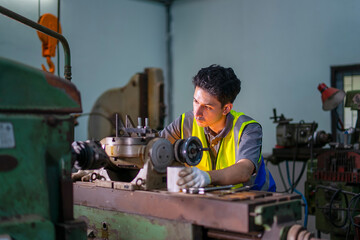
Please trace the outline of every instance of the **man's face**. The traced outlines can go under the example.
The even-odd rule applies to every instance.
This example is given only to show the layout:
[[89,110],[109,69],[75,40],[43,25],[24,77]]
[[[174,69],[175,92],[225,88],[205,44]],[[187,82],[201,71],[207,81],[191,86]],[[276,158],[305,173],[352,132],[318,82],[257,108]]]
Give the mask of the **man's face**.
[[[227,104],[222,107],[220,102],[218,101],[216,97],[210,94],[202,88],[196,87],[194,93],[193,106],[194,116],[198,125],[201,127],[210,127],[210,129],[217,133],[222,130],[225,126],[225,121],[227,113],[231,110],[232,105],[231,103]],[[230,104],[231,106],[228,110]]]

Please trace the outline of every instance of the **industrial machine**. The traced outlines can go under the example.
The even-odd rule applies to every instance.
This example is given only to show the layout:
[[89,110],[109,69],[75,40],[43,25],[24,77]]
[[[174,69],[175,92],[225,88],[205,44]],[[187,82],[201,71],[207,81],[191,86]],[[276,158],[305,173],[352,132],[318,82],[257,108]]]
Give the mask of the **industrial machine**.
[[[330,135],[322,131],[316,131],[317,124],[304,124],[302,123],[290,125],[289,121],[282,116],[279,121],[274,110],[274,118],[278,124],[277,129],[277,144],[283,147],[276,146],[273,150],[273,155],[268,159],[275,164],[290,160],[299,161],[303,161],[303,166],[296,181],[292,182],[289,181],[290,186],[289,191],[293,191],[298,183],[307,166],[307,176],[304,191],[308,208],[308,214],[314,215],[318,232],[318,238],[322,232],[330,235],[331,240],[342,239],[360,239],[360,212],[358,199],[360,198],[360,168],[359,133],[358,120],[354,128],[345,129],[340,128],[338,133]],[[344,92],[333,88],[329,88],[324,84],[320,84],[318,89],[322,92],[323,110],[331,110],[337,107],[343,100],[345,96]],[[354,110],[359,110],[359,91],[353,91],[346,94],[346,100],[345,107],[350,107]],[[334,141],[332,135],[338,135],[341,141]]]
[[115,122],[116,116],[123,122],[127,115],[132,119],[136,119],[139,117],[143,119],[148,118],[148,123],[150,128],[157,130],[163,129],[165,116],[164,91],[163,71],[159,68],[146,68],[143,72],[139,72],[133,75],[128,83],[123,87],[109,89],[103,93],[101,95],[95,102],[89,115],[88,126],[88,139],[93,139],[100,140],[109,136],[115,136],[116,124]]
[[359,227],[360,220],[358,200],[360,196],[360,150],[339,148],[329,149],[318,155],[316,160],[314,160],[308,164],[307,176],[307,180],[305,184],[305,192],[309,207],[309,214],[315,215],[316,219],[316,227],[320,232],[329,233],[332,240],[337,239],[342,239],[346,238],[351,239],[359,238]]
[[[317,155],[316,159],[310,162],[308,166],[307,180],[305,184],[305,191],[309,204],[309,213],[315,215],[316,219],[316,227],[320,232],[330,233],[331,239],[360,239],[360,205],[357,200],[360,198],[360,175],[359,126],[359,114],[355,128],[344,129],[340,129],[339,133],[343,142],[333,142],[329,143],[331,149],[325,149]],[[323,105],[324,109],[331,110],[338,106],[346,95],[345,107],[349,107],[353,110],[359,111],[359,101],[360,91],[352,91],[345,93],[337,89],[329,88],[325,84],[320,84],[319,89],[322,94]]]
[[5,239],[86,239],[86,224],[82,221],[74,220],[73,213],[73,190],[71,176],[71,145],[74,135],[74,121],[70,114],[82,111],[81,106],[80,95],[76,88],[71,82],[41,71],[0,57],[0,179],[2,183],[0,189],[0,235]]
[[[193,137],[179,140],[172,145],[168,140],[158,137],[157,131],[152,129],[148,119],[138,118],[137,127],[133,123],[130,116],[126,116],[124,124],[119,115],[127,112],[128,108],[126,104],[114,111],[113,100],[107,104],[95,105],[97,110],[92,113],[100,113],[105,116],[98,118],[98,122],[105,125],[111,123],[107,131],[114,127],[110,136],[95,140],[79,141],[73,143],[73,153],[74,165],[79,171],[73,174],[74,180],[74,190],[75,216],[87,222],[88,228],[88,237],[98,239],[285,239],[290,236],[294,239],[310,239],[314,236],[301,226],[295,223],[302,217],[300,197],[296,195],[253,191],[249,191],[249,187],[234,189],[229,186],[218,187],[214,186],[201,189],[185,189],[181,192],[168,192],[166,186],[167,178],[166,167],[179,165],[196,166],[202,158],[202,151],[206,151],[199,140]],[[128,95],[127,91],[135,91],[129,84],[119,92],[123,96]],[[97,126],[90,120],[92,127]],[[139,98],[134,98],[135,105]],[[111,121],[105,119],[113,116]],[[112,94],[113,99],[118,97]]]
[[[76,115],[71,114],[82,112],[80,94],[71,82],[70,52],[66,40],[60,35],[0,6],[0,12],[6,15],[59,39],[63,44],[65,52],[65,80],[45,72],[8,60],[0,58],[0,179],[2,183],[0,190],[0,239],[7,239],[122,239],[312,239],[313,235],[296,223],[301,217],[301,203],[297,195],[252,191],[247,186],[237,189],[212,187],[194,191],[169,193],[166,189],[166,170],[167,166],[182,165],[194,166],[201,160],[203,148],[197,138],[182,139],[173,144],[157,135],[146,119],[140,118],[136,127],[128,117],[123,124],[120,115],[131,110],[125,109],[104,114],[115,116],[115,134],[112,129],[104,138],[74,143],[74,126]],[[89,181],[77,181],[73,183],[71,177],[72,166],[83,171],[91,170]],[[163,109],[161,104],[153,111],[161,114],[154,115],[160,117]],[[100,112],[108,104],[99,105]],[[157,125],[161,126],[161,120],[156,119]],[[141,100],[138,106],[146,103]],[[150,119],[154,116],[149,110]]]
[[163,189],[148,191],[137,190],[133,191],[121,190],[108,187],[101,187],[89,182],[75,182],[74,187],[75,215],[88,223],[88,236],[99,239],[238,239],[287,239],[310,239],[314,236],[295,222],[301,219],[301,206],[299,197],[295,195],[254,191],[233,192],[228,190],[220,190],[201,194],[171,193]]
[[74,120],[70,113],[78,113],[82,111],[80,93],[71,81],[70,52],[66,39],[61,35],[5,8],[0,5],[0,13],[36,29],[61,41],[65,52],[65,80],[46,72],[0,57],[0,179],[1,183],[0,192],[0,238],[8,240],[13,239],[19,240],[24,239],[86,239],[86,233],[87,227],[84,221],[74,219],[73,208],[73,188],[71,176],[72,161],[71,144],[74,139]]
[[[255,191],[249,191],[249,186],[232,190],[229,186],[221,187],[210,187],[180,192],[169,192],[166,188],[166,167],[180,164],[197,165],[201,159],[203,150],[200,141],[196,138],[178,140],[173,146],[165,139],[154,137],[143,128],[125,128],[122,137],[108,137],[97,143],[90,141],[73,143],[75,166],[79,169],[106,168],[113,171],[111,179],[91,177],[89,181],[75,181],[74,189],[75,216],[87,222],[88,228],[88,237],[98,239],[287,239],[311,239],[314,235],[295,222],[301,219],[301,203],[298,196],[291,194],[285,194]],[[137,167],[141,169],[131,182],[114,181],[114,174],[118,179],[128,171]],[[92,176],[96,176],[100,172],[91,172]],[[108,158],[102,157],[109,154]]]
[[273,122],[278,124],[276,127],[276,148],[285,148],[298,147],[309,146],[310,142],[314,147],[323,147],[332,140],[331,135],[326,133],[325,131],[316,131],[318,125],[316,122],[308,123],[301,121],[298,123],[291,123],[292,119],[288,119],[282,114],[278,117],[277,114],[276,109],[273,109],[273,117],[269,118],[274,120]]
[[[84,170],[104,168],[102,179],[109,181],[95,181],[96,185],[103,186],[107,186],[116,189],[133,190],[137,189],[148,190],[152,190],[166,188],[166,175],[167,167],[179,165],[196,166],[200,161],[202,157],[202,151],[207,150],[202,148],[202,145],[199,139],[195,137],[191,137],[187,139],[181,139],[177,141],[173,145],[167,140],[157,136],[157,132],[149,127],[147,118],[143,127],[140,118],[138,120],[138,124],[136,128],[132,125],[131,117],[127,116],[125,126],[116,114],[116,136],[107,137],[98,142],[94,141],[78,142],[73,142],[73,158],[75,162],[74,166],[79,170]],[[93,176],[100,173],[96,171],[84,172]],[[79,176],[83,177],[80,171],[72,176]],[[98,180],[97,178],[93,179],[88,180]]]

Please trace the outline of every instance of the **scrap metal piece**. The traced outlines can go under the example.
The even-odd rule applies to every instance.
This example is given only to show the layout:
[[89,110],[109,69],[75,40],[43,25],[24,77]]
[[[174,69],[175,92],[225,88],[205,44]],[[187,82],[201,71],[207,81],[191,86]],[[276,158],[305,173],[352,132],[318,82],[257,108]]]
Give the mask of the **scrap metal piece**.
[[225,190],[230,189],[235,186],[233,185],[226,185],[226,186],[208,187],[203,188],[205,187],[195,188],[197,187],[186,188],[182,189],[182,192],[192,194],[205,194],[207,192],[221,190]]

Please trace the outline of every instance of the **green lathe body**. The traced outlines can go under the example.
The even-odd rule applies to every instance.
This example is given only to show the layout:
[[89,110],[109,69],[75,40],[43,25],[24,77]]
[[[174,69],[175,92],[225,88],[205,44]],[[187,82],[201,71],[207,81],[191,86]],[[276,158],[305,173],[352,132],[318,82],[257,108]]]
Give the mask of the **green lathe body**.
[[71,82],[41,71],[0,57],[0,187],[0,235],[15,239],[86,239],[86,224],[73,218],[73,193],[71,177],[71,144],[74,139],[74,121],[70,114],[82,111],[81,106],[80,95],[76,88]]

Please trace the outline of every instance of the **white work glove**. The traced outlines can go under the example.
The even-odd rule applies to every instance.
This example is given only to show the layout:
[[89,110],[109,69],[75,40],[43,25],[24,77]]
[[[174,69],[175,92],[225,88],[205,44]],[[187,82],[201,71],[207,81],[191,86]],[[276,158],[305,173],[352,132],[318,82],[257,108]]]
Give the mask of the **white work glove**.
[[201,187],[205,187],[211,183],[211,179],[209,173],[206,172],[201,170],[196,167],[187,167],[185,168],[179,172],[179,177],[181,178],[177,181],[177,185],[181,188]]

